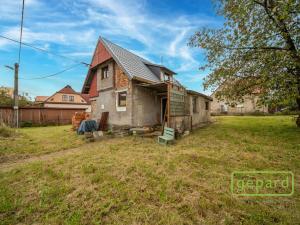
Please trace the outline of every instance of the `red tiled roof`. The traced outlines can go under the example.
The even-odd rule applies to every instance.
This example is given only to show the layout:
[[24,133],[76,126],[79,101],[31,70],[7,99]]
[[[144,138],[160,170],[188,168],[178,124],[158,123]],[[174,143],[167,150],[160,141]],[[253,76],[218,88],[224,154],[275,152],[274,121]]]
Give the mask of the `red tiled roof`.
[[35,98],[35,102],[42,102],[46,100],[49,96],[36,96]]
[[89,101],[90,97],[89,94],[85,94],[77,93],[80,94],[83,99],[88,103],[90,103],[90,99]]
[[79,94],[75,91],[74,91],[70,85],[68,85],[66,86],[56,93],[70,94]]

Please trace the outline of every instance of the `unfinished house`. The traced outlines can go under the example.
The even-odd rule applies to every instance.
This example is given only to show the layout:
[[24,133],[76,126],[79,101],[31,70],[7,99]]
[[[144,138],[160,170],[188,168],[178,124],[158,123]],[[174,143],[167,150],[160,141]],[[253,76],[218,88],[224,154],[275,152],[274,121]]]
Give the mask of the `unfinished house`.
[[186,90],[174,77],[176,73],[164,66],[155,64],[134,54],[123,48],[105,39],[100,37],[94,53],[90,67],[83,86],[82,93],[90,95],[92,118],[99,121],[103,112],[108,112],[108,123],[110,127],[117,127],[122,126],[135,127],[152,126],[160,124],[174,128],[180,132],[185,130],[189,130],[202,124],[210,121],[210,106],[211,98],[198,92]]
[[255,93],[243,97],[243,101],[237,103],[235,102],[228,101],[222,100],[218,100],[216,96],[217,90],[221,90],[222,86],[220,86],[216,91],[212,93],[211,97],[212,97],[213,101],[211,105],[211,112],[213,115],[217,115],[224,114],[233,115],[237,114],[238,115],[242,114],[263,113],[268,113],[268,107],[265,105],[259,105],[257,104],[259,99]]

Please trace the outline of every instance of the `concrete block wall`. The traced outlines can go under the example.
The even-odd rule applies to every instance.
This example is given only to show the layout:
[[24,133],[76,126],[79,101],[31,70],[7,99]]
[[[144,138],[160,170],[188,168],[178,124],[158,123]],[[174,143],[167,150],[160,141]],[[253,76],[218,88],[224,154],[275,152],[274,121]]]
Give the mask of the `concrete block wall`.
[[156,91],[148,88],[141,87],[136,85],[136,82],[133,82],[133,94],[132,98],[133,106],[132,111],[133,115],[132,120],[132,125],[135,126],[144,126],[148,125],[150,126],[161,123],[160,122],[161,109],[161,105],[160,98],[156,95]]
[[[101,119],[102,112],[109,112],[108,120],[108,124],[115,127],[120,126],[131,126],[132,120],[132,90],[131,81],[129,81],[127,77],[121,70],[114,61],[110,61],[105,63],[98,68],[97,73],[97,89],[99,93],[98,97],[93,98],[92,109],[92,118],[98,121]],[[117,96],[119,90],[127,91],[126,104],[126,111],[118,111],[116,105],[117,107]],[[102,68],[108,66],[108,79],[101,79]]]
[[116,102],[116,98],[118,93],[115,90],[111,89],[113,90],[109,90],[102,92],[100,92],[100,94],[96,101],[96,106],[97,104],[96,111],[92,114],[97,118],[93,118],[99,120],[100,120],[102,111],[103,112],[109,112],[108,122],[110,125],[117,126],[126,126],[124,125],[131,126],[131,122],[131,92],[129,88],[127,92],[126,107],[126,111],[117,111]]
[[[201,96],[194,96],[190,95],[190,113],[192,117],[192,126],[195,127],[196,127],[202,123],[205,123],[210,122],[211,119],[210,114],[211,101],[210,101],[205,98]],[[193,97],[196,97],[197,99],[197,112],[194,113],[193,111],[193,107],[192,100],[193,102]],[[209,109],[207,111],[206,108],[206,103],[207,101],[209,105]]]
[[[97,90],[99,91],[114,87],[114,64],[111,60],[110,62],[105,63],[100,66],[97,70]],[[104,79],[101,79],[102,71],[104,67],[108,66],[108,78]]]

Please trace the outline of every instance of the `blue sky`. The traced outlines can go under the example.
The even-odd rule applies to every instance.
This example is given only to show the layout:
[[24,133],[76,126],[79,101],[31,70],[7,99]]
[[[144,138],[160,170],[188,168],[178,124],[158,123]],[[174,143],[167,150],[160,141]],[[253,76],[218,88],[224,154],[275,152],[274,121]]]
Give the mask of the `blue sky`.
[[[204,57],[203,50],[188,47],[187,43],[191,35],[201,27],[219,27],[223,24],[222,18],[216,16],[210,0],[185,0],[178,1],[170,0],[60,0],[25,0],[25,8],[23,41],[33,45],[71,58],[79,61],[90,62],[97,40],[100,35],[145,58],[156,63],[160,63],[163,57],[163,64],[178,73],[177,78],[187,88],[203,92],[202,80],[209,73],[206,71],[199,71],[199,67],[204,64]],[[74,61],[43,53],[24,46],[21,53],[20,78],[32,78],[52,74],[76,64]],[[28,92],[31,96],[42,95],[50,95],[68,84],[72,86],[76,91],[80,91],[87,72],[87,67],[81,65],[69,71],[47,79],[31,80],[20,79],[20,92]],[[1,0],[0,13],[0,34],[16,39],[19,38],[20,17],[22,0]],[[18,59],[18,44],[0,38],[0,86],[13,86],[13,72],[4,67],[4,65],[13,65]]]

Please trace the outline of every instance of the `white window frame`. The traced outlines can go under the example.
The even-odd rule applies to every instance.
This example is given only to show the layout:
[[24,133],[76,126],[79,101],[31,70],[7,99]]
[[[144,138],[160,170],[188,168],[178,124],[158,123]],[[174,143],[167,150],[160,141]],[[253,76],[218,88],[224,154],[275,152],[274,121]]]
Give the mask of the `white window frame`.
[[[127,111],[126,110],[127,103],[126,106],[119,106],[119,93],[122,92],[126,92],[128,95],[127,90],[128,89],[124,89],[116,91],[115,90],[116,96],[116,111],[121,112]],[[127,102],[127,94],[126,96],[126,104]]]
[[[75,101],[75,97],[71,95],[69,95],[68,99],[69,97],[69,102],[74,102]],[[72,99],[74,100],[71,100]]]
[[101,80],[107,79],[109,76],[109,66],[108,65],[101,68]]
[[62,101],[64,102],[68,102],[69,98],[68,99],[68,95],[63,94],[62,97]]

